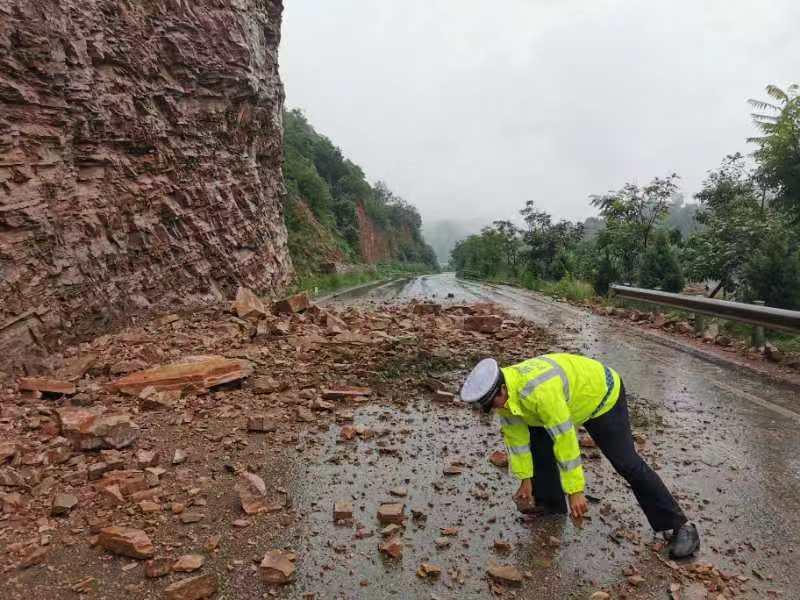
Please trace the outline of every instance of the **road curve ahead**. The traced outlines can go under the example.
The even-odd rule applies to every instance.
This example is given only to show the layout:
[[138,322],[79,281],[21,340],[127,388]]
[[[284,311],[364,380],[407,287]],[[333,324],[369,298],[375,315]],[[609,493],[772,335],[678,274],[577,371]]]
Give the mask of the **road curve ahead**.
[[[648,435],[644,453],[677,495],[687,512],[697,522],[703,536],[703,549],[697,560],[752,579],[748,597],[763,598],[771,590],[782,591],[785,598],[800,596],[800,407],[796,391],[743,369],[708,361],[613,320],[509,286],[491,286],[459,279],[447,273],[392,284],[341,299],[339,303],[403,302],[414,298],[456,303],[492,301],[553,331],[566,347],[597,358],[620,371],[644,421],[635,424]],[[602,465],[588,475],[588,491],[614,503],[626,520],[642,536],[649,531],[633,500],[603,459]],[[578,571],[591,579],[591,568],[613,568],[616,562],[598,557],[582,539],[597,540],[608,534],[600,520],[593,520],[587,531],[577,533],[572,543],[562,547],[558,560],[563,574]],[[497,493],[510,493],[514,485],[511,481]],[[607,577],[596,573],[595,581],[608,581]]]

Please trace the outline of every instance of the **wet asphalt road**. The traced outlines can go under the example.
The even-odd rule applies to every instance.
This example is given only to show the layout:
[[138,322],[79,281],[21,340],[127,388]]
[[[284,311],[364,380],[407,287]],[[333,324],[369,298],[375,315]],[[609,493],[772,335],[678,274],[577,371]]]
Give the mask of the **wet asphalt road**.
[[[623,568],[634,566],[647,580],[629,598],[664,598],[673,575],[649,549],[654,537],[628,489],[603,458],[587,459],[587,492],[603,500],[592,509],[592,519],[580,530],[565,518],[520,519],[509,498],[517,486],[504,470],[493,467],[485,459],[492,450],[503,448],[497,424],[454,406],[443,406],[421,399],[402,409],[389,405],[372,405],[356,410],[355,423],[390,431],[376,452],[375,440],[348,446],[336,444],[338,428],[322,433],[309,458],[309,448],[291,486],[298,507],[309,515],[303,532],[292,532],[303,564],[293,593],[310,592],[321,598],[484,598],[491,591],[484,575],[488,560],[513,564],[530,577],[516,595],[523,598],[587,597],[592,591],[624,582]],[[762,598],[777,590],[783,598],[800,598],[800,416],[795,392],[742,370],[714,364],[612,321],[519,289],[461,281],[446,273],[337,297],[336,304],[404,302],[414,298],[456,303],[492,301],[557,333],[562,349],[581,352],[604,361],[622,374],[630,395],[635,430],[648,438],[641,453],[657,470],[701,531],[703,546],[696,560],[748,579],[746,598]],[[378,503],[392,500],[391,488],[406,487],[405,504],[425,515],[423,520],[409,519],[404,535],[405,552],[401,561],[385,561],[377,552],[381,528],[374,516]],[[373,536],[356,540],[353,527],[338,527],[331,524],[330,499],[353,499],[356,520]],[[442,566],[443,574],[436,582],[425,581],[415,575],[418,565],[426,561]],[[444,526],[460,529],[446,549],[435,545]],[[467,465],[462,475],[444,476],[441,469],[456,459]],[[492,549],[495,539],[509,541],[512,551],[504,555]]]

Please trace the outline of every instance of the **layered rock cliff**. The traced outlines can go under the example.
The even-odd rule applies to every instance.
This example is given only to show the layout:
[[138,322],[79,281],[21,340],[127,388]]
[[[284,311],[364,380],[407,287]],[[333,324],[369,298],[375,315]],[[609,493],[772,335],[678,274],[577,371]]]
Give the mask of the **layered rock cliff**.
[[239,282],[264,293],[283,286],[292,275],[281,205],[281,115],[284,96],[277,65],[282,0],[0,0],[0,355],[6,360],[34,348],[54,349],[53,331],[78,336],[147,310],[198,304],[230,296]]

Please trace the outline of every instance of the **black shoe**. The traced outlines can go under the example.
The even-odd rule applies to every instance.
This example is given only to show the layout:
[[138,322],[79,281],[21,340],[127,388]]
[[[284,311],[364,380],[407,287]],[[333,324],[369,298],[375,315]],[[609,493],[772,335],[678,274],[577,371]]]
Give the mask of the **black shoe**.
[[679,559],[688,557],[692,555],[699,549],[700,543],[700,539],[699,534],[695,525],[687,522],[683,524],[680,528],[675,531],[671,541],[670,553],[670,557]]

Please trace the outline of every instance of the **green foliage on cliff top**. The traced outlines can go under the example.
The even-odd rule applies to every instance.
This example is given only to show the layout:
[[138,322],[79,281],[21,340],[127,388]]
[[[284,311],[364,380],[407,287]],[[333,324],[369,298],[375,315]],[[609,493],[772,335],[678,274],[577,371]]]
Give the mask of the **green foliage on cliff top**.
[[360,204],[387,243],[391,255],[385,258],[389,261],[399,263],[424,263],[435,269],[437,265],[433,251],[423,240],[421,233],[421,217],[415,208],[393,193],[384,183],[370,184],[359,166],[343,156],[340,150],[326,137],[316,132],[299,109],[284,112],[284,176],[287,192],[285,199],[285,218],[289,236],[289,243],[296,270],[302,275],[314,274],[323,262],[361,262],[360,233],[357,209]]

